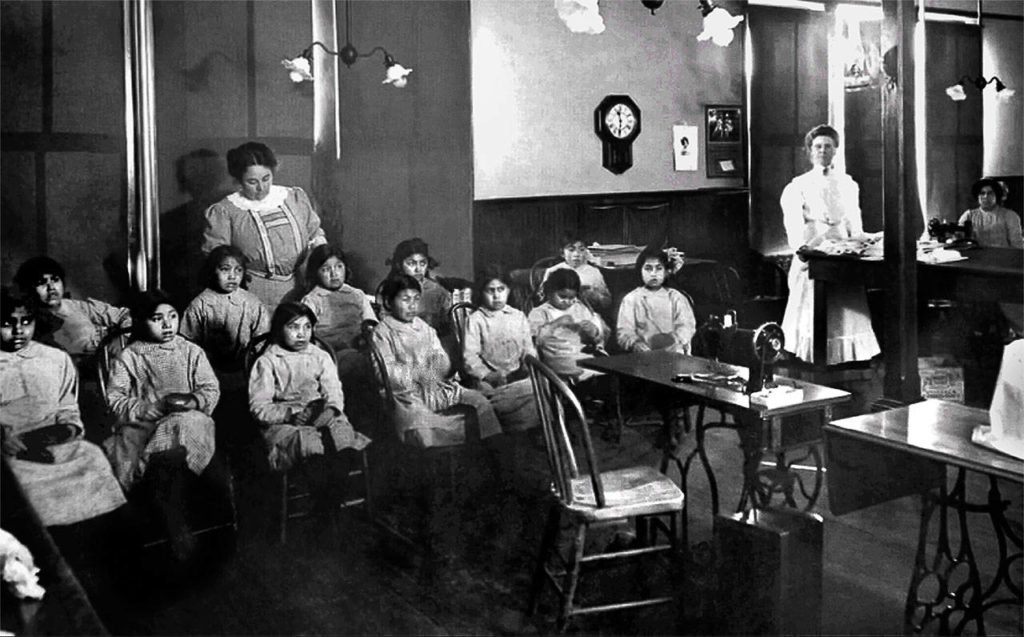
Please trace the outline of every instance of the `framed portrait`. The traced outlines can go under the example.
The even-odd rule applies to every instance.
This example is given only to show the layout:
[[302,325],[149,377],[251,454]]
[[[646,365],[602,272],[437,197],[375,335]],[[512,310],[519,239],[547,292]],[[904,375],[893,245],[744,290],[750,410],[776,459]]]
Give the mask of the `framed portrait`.
[[744,123],[742,109],[739,105],[706,105],[705,110],[705,138],[707,178],[745,178],[745,170],[743,138]]

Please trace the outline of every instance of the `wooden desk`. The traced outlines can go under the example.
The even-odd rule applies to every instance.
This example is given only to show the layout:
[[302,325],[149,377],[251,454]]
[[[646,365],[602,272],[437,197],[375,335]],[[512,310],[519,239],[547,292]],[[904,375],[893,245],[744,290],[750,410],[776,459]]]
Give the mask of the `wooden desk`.
[[0,469],[0,522],[3,528],[14,535],[32,553],[36,566],[40,568],[40,583],[46,590],[42,600],[17,600],[4,589],[0,627],[16,634],[35,635],[107,635],[108,631],[98,616],[82,586],[61,554],[46,528],[42,524],[7,465],[4,461]]
[[[982,248],[963,252],[967,260],[941,264],[917,263],[918,298],[953,298],[968,302],[1024,302],[1024,251],[1010,248]],[[885,262],[819,255],[808,255],[809,277],[814,281],[814,361],[826,360],[827,308],[828,283],[857,283],[865,286],[889,290],[898,283]],[[905,339],[899,339],[895,342],[885,342],[883,346],[887,372],[886,377],[887,395],[907,401],[916,399],[918,395],[910,396],[900,395],[895,391],[898,383],[912,371],[915,379],[917,351],[905,351]]]
[[[978,634],[984,634],[983,612],[994,605],[1022,604],[1020,585],[1010,582],[1009,566],[1022,559],[1021,536],[1010,527],[1004,514],[1009,503],[1000,498],[998,480],[1024,483],[1024,462],[971,443],[971,433],[977,425],[989,425],[988,411],[931,400],[894,410],[835,421],[824,428],[829,467],[829,499],[833,513],[840,514],[914,493],[923,494],[923,506],[916,561],[905,607],[905,633],[917,632],[934,620],[942,633],[959,633],[973,621]],[[983,582],[970,540],[968,513],[986,513],[992,522],[999,549],[999,567],[989,581]],[[968,502],[965,492],[965,471],[973,471],[989,477],[989,495],[986,503]],[[939,509],[937,538],[929,539],[930,519]],[[946,467],[957,469],[953,488],[947,488]],[[941,593],[937,601],[934,587],[937,580]],[[967,564],[966,573],[955,567],[959,564]],[[955,546],[951,538],[960,537]],[[1012,554],[1009,543],[1017,548]]]
[[[662,473],[673,463],[680,471],[682,487],[685,493],[689,467],[695,458],[699,459],[707,477],[711,493],[713,516],[718,514],[717,483],[705,449],[705,431],[714,428],[729,428],[737,431],[744,456],[743,470],[744,484],[737,511],[767,506],[774,494],[780,494],[788,506],[797,507],[796,497],[806,498],[805,511],[813,508],[819,494],[822,480],[821,457],[817,445],[822,425],[830,420],[833,406],[851,399],[850,393],[802,381],[777,377],[778,381],[803,388],[803,395],[787,403],[770,408],[750,403],[750,396],[735,388],[705,383],[679,383],[672,380],[677,374],[712,373],[738,374],[746,379],[748,369],[705,359],[662,351],[587,359],[579,362],[582,367],[622,377],[632,378],[667,389],[692,399],[700,405],[695,431],[695,448],[682,460],[675,445],[667,444],[661,465]],[[814,484],[808,489],[786,458],[786,452],[806,448],[806,453],[799,461],[811,457],[816,464]],[[704,422],[704,410],[709,407],[732,415],[734,422]],[[776,468],[766,471],[761,469],[761,458],[770,453],[776,456]],[[675,424],[671,419],[665,419],[666,440],[682,440],[672,429]],[[819,417],[809,427],[801,416]],[[688,511],[684,502],[684,534]]]

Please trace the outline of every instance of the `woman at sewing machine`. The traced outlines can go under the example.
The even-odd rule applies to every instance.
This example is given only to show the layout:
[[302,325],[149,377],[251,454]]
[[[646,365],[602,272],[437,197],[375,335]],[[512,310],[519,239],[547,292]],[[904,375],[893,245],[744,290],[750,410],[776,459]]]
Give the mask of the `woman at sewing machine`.
[[[859,205],[859,186],[849,175],[834,166],[833,162],[839,145],[839,134],[832,126],[820,125],[811,129],[805,136],[804,143],[812,166],[809,171],[794,178],[784,189],[780,199],[788,241],[794,252],[803,247],[815,248],[827,241],[842,241],[865,238]],[[865,290],[859,286],[835,285],[829,289],[827,315],[827,356],[825,361],[813,361],[814,309],[814,283],[809,279],[808,264],[801,258],[794,258],[788,276],[789,296],[782,323],[787,349],[804,361],[829,365],[868,360],[881,352],[872,328]]]
[[1017,213],[1002,206],[1007,194],[1002,184],[995,179],[983,178],[974,183],[971,190],[972,196],[978,203],[978,207],[965,211],[957,222],[962,225],[970,222],[973,236],[981,247],[1023,248],[1024,244],[1021,220]]

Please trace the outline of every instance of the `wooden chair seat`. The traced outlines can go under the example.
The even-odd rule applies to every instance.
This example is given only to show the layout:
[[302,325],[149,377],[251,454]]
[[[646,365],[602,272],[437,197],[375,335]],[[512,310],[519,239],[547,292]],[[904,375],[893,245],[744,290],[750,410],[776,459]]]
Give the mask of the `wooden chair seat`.
[[[525,363],[529,371],[543,431],[548,462],[552,474],[551,505],[531,588],[528,610],[535,613],[544,585],[549,583],[559,597],[558,632],[564,631],[574,616],[644,607],[675,602],[679,598],[678,591],[670,590],[638,599],[595,605],[583,605],[577,598],[582,568],[590,564],[637,558],[655,553],[672,554],[677,546],[678,524],[684,504],[684,494],[675,483],[652,467],[642,465],[602,472],[598,466],[582,406],[566,382],[534,356],[526,356]],[[611,549],[599,554],[584,554],[590,527],[617,520],[636,522],[638,544],[622,550]],[[572,524],[572,538],[568,545],[559,541],[563,518]],[[650,580],[644,564],[637,562],[640,580]],[[659,531],[666,536],[668,543],[658,543]],[[586,472],[581,471],[577,456],[586,463]],[[570,434],[569,423],[575,423],[576,429]]]
[[672,480],[653,467],[636,466],[601,473],[600,478],[604,488],[605,506],[598,508],[591,475],[587,474],[572,480],[573,502],[566,507],[566,511],[589,521],[602,521],[665,513],[669,511],[682,511],[684,494]]

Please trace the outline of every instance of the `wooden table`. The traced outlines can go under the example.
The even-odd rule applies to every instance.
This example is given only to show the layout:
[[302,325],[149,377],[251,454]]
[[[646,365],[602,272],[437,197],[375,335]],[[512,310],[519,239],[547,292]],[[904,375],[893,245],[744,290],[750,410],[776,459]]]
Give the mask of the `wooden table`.
[[[931,622],[938,622],[940,633],[960,633],[972,621],[978,634],[984,634],[983,611],[997,605],[1022,604],[1020,582],[1012,583],[1008,572],[1011,565],[1022,560],[1020,532],[1010,526],[1004,514],[1010,503],[1002,499],[997,486],[1001,479],[1024,484],[1024,462],[970,442],[974,427],[989,424],[988,411],[946,402],[931,400],[888,411],[835,421],[824,428],[829,468],[828,480],[830,509],[838,515],[910,494],[923,494],[923,505],[916,560],[905,608],[905,633],[918,632]],[[985,513],[991,520],[999,549],[999,568],[984,583],[971,544],[967,513]],[[979,472],[990,480],[987,503],[969,502],[965,493],[965,475],[967,471]],[[937,538],[929,539],[930,521],[938,509]],[[946,467],[957,469],[953,487],[947,487]],[[934,592],[936,581],[941,592],[938,600]]]
[[[701,358],[660,351],[587,359],[578,363],[582,367],[622,377],[637,379],[661,388],[699,405],[694,448],[682,459],[676,444],[666,444],[661,466],[663,472],[673,463],[679,469],[682,488],[685,492],[689,468],[694,459],[698,458],[706,474],[711,492],[712,514],[717,515],[719,507],[716,480],[705,449],[705,432],[713,428],[728,428],[737,431],[743,453],[743,488],[737,511],[767,506],[774,494],[780,494],[788,506],[797,507],[797,496],[806,499],[804,510],[812,509],[820,493],[823,471],[818,445],[822,425],[830,420],[834,405],[847,401],[852,396],[847,392],[797,380],[777,377],[776,381],[803,388],[803,395],[771,408],[754,404],[740,388],[700,382],[679,383],[672,380],[679,374],[722,373],[747,377],[748,369]],[[809,458],[814,461],[816,467],[814,483],[809,489],[795,472],[792,466]],[[733,416],[733,422],[704,422],[704,411],[709,407]],[[681,441],[672,418],[665,417],[665,440]],[[775,454],[776,464],[772,470],[761,470],[761,460],[767,454]],[[803,457],[787,461],[786,454],[797,449],[806,450]],[[684,535],[688,510],[684,503]]]
[[[1024,302],[1024,251],[1010,248],[981,248],[962,252],[966,260],[940,264],[916,263],[919,298],[952,298],[967,302]],[[889,290],[898,283],[884,261],[809,254],[807,258],[810,278],[814,281],[814,361],[826,360],[827,334],[827,297],[829,284],[836,283],[856,284]],[[887,373],[887,394],[891,395],[897,381],[908,373],[905,365],[916,365],[917,352],[904,352],[904,339],[883,344]],[[909,401],[909,396],[895,396]]]
[[17,600],[4,589],[0,615],[0,628],[17,634],[32,635],[105,635],[109,633],[97,614],[82,586],[64,559],[49,533],[35,513],[6,462],[0,464],[0,522],[3,528],[14,535],[32,554],[39,573],[40,583],[46,590],[42,600]]

